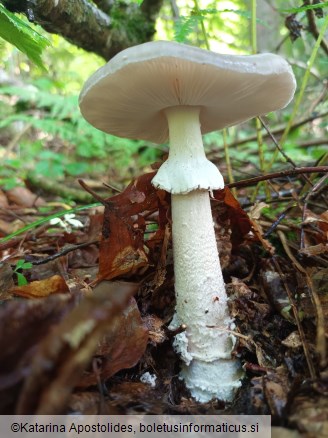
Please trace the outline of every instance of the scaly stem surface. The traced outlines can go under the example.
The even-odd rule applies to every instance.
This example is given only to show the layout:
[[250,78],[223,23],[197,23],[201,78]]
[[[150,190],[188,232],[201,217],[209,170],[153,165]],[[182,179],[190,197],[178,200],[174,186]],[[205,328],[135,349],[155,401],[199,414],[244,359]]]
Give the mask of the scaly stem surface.
[[182,376],[193,397],[203,403],[215,397],[231,401],[235,388],[240,385],[240,374],[238,362],[231,359],[231,355],[234,339],[230,332],[232,321],[228,313],[227,298],[218,253],[208,190],[223,186],[222,177],[217,168],[205,158],[199,119],[199,107],[172,107],[165,111],[169,123],[170,146],[169,158],[161,167],[152,183],[172,192],[172,230],[176,299],[176,313],[171,327],[186,324],[186,331],[176,336],[174,344],[184,362]]

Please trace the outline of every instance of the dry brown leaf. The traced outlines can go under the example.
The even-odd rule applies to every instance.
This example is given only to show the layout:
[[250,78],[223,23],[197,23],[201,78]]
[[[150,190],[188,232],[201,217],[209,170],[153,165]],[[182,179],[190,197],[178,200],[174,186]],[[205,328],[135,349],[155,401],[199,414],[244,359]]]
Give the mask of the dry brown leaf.
[[[85,387],[97,384],[99,380],[105,381],[120,370],[133,367],[139,360],[145,351],[148,339],[148,331],[141,318],[135,299],[131,298],[129,305],[113,322],[110,328],[110,332],[102,337],[99,342],[95,355],[97,356],[98,362],[97,371],[92,370],[84,373],[81,379],[78,383],[78,387]],[[95,293],[100,288],[104,288],[108,282],[101,282],[95,289]]]
[[155,345],[164,342],[167,338],[167,337],[163,328],[165,324],[164,321],[155,315],[147,315],[143,320],[149,332],[149,340]]
[[315,236],[315,242],[319,244],[321,243],[323,244],[327,244],[328,242],[328,211],[323,212],[319,215],[315,213],[314,214],[311,210],[307,209],[305,213],[305,217],[303,223],[304,225],[309,224],[316,225],[319,230],[319,231]]
[[6,192],[8,200],[12,203],[20,206],[30,208],[28,207],[40,206],[45,204],[45,201],[40,197],[31,192],[28,188],[18,186],[11,189]]
[[0,413],[9,412],[13,412],[13,406],[20,390],[22,385],[22,381],[29,372],[29,365],[33,356],[35,347],[45,335],[46,336],[51,328],[70,311],[78,298],[67,294],[50,295],[47,299],[23,300],[13,300],[2,305],[0,309],[0,332],[2,336],[0,338]]
[[6,194],[0,189],[0,207],[3,208],[8,208],[9,205],[8,202]]
[[33,359],[29,367],[29,372],[21,392],[16,410],[18,414],[55,414],[62,413],[65,408],[73,389],[78,382],[85,368],[90,362],[100,340],[105,334],[110,332],[128,303],[132,294],[136,292],[137,286],[131,283],[116,282],[118,283],[108,283],[107,287],[83,299],[77,307],[57,326],[42,340],[34,354]]
[[26,285],[20,286],[15,286],[9,291],[14,295],[27,298],[41,298],[46,297],[53,294],[64,293],[69,292],[69,289],[65,281],[62,277],[58,275],[53,276],[43,280],[37,281],[33,281]]
[[309,256],[314,256],[326,253],[328,253],[328,244],[318,243],[320,244],[305,247],[305,248],[299,250],[299,253]]
[[9,263],[4,262],[0,264],[0,300],[6,300],[12,297],[10,293],[9,294],[10,290],[14,285],[13,276],[13,271]]
[[145,221],[140,215],[146,212],[149,214],[155,212],[159,207],[164,205],[165,194],[163,195],[161,190],[157,190],[152,186],[151,181],[155,174],[154,173],[145,174],[135,180],[121,193],[105,200],[105,208],[102,235],[99,258],[99,269],[98,280],[108,280],[119,277],[136,274],[140,270],[144,271],[148,267],[149,263],[148,256],[144,241]]
[[[13,221],[9,222],[6,221],[2,219],[0,219],[0,236],[3,237],[15,231],[16,225]],[[21,227],[21,223],[20,221],[20,225]]]
[[250,209],[248,214],[251,220],[256,220],[260,219],[262,210],[267,207],[269,206],[269,205],[263,202],[256,202]]
[[251,222],[247,214],[241,207],[238,201],[234,197],[228,187],[226,187],[222,190],[217,190],[213,191],[214,198],[219,201],[223,202],[226,208],[226,212],[222,213],[222,220],[229,219],[232,232],[231,237],[231,241],[234,247],[243,242],[244,238],[248,234],[252,227]]
[[288,379],[288,373],[284,367],[280,367],[275,370],[269,370],[266,375],[259,377],[255,377],[251,380],[252,385],[250,393],[253,406],[261,413],[266,413],[266,403],[269,408],[270,414],[276,417],[283,417],[288,397],[288,393],[290,389],[290,385]]
[[289,348],[296,349],[302,347],[302,342],[299,334],[297,331],[293,331],[295,332],[290,333],[282,342],[283,345]]

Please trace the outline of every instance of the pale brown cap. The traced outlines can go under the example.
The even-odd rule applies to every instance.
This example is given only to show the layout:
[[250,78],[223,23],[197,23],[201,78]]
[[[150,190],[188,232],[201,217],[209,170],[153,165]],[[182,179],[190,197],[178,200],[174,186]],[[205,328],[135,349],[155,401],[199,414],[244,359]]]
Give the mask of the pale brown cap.
[[201,131],[205,133],[231,126],[259,115],[263,115],[286,106],[293,97],[296,85],[295,79],[290,65],[280,56],[272,54],[262,54],[246,56],[232,55],[223,55],[179,43],[163,41],[155,41],[132,47],[119,53],[87,80],[80,94],[80,106],[82,114],[87,121],[98,129],[120,137],[148,140],[157,143],[164,143],[168,138],[168,125],[163,110],[168,107],[180,105],[196,105],[201,107],[200,115]]

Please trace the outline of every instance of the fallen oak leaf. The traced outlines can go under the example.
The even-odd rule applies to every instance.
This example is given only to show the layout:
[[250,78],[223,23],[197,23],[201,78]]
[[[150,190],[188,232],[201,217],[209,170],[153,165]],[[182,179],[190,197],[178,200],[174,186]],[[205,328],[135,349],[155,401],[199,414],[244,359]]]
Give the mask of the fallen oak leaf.
[[[157,190],[152,186],[151,181],[156,173],[154,172],[143,175],[131,182],[123,192],[116,195],[103,201],[105,208],[101,243],[100,241],[99,262],[99,268],[98,281],[103,280],[109,280],[124,276],[137,274],[140,269],[143,273],[148,267],[149,263],[147,251],[144,240],[145,222],[140,216],[145,213],[150,214],[160,209],[161,210],[168,208],[166,197],[161,190]],[[159,218],[159,227],[163,226],[163,217],[165,216],[162,212]]]
[[30,298],[43,298],[53,294],[68,293],[69,289],[65,281],[62,277],[58,275],[53,276],[42,280],[33,281],[26,285],[20,286],[13,286],[9,292],[13,295],[21,297]]
[[82,375],[85,368],[89,364],[101,338],[113,328],[113,323],[126,307],[131,297],[139,287],[135,284],[121,282],[109,283],[107,288],[84,298],[78,306],[57,326],[45,337],[39,345],[32,361],[29,372],[20,395],[16,410],[16,414],[58,414],[64,411],[72,391]]
[[144,268],[148,266],[148,259],[144,249],[143,238],[142,234],[133,228],[133,222],[131,218],[127,218],[123,219],[120,214],[117,214],[113,209],[105,207],[103,230],[99,253],[99,264],[98,281],[105,280],[109,280],[126,275],[129,273],[134,274],[140,268]]

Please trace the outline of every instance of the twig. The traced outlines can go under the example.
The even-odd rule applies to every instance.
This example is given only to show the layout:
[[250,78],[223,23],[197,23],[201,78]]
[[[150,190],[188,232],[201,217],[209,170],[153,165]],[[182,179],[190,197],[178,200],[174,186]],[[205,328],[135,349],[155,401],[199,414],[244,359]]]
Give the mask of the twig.
[[316,315],[316,328],[317,326],[316,344],[317,350],[320,356],[321,365],[326,366],[327,359],[326,350],[325,327],[325,318],[321,303],[318,295],[313,285],[313,283],[307,269],[302,266],[296,259],[292,253],[289,247],[286,237],[282,231],[276,231],[280,239],[285,251],[289,258],[298,270],[305,275],[313,306],[314,306]]
[[85,191],[92,195],[92,197],[103,205],[105,206],[106,204],[106,200],[102,197],[100,196],[87,185],[82,179],[78,179],[79,184],[82,186]]
[[[319,35],[319,31],[316,24],[315,17],[313,9],[308,9],[306,12],[309,27],[308,27],[310,32],[316,40],[318,39]],[[328,55],[328,45],[324,38],[321,39],[320,45],[327,55]],[[309,5],[311,4],[310,0],[304,0],[304,5]]]
[[290,289],[288,284],[285,279],[285,277],[276,258],[272,257],[273,264],[274,264],[276,269],[285,288],[296,323],[301,340],[303,348],[304,353],[307,363],[311,378],[314,380],[316,377],[316,373],[314,365],[310,354],[305,336],[301,322],[299,316],[297,307],[294,300],[292,291]]
[[247,179],[229,184],[226,186],[230,188],[235,187],[246,187],[254,185],[261,181],[269,180],[288,176],[292,176],[301,174],[316,173],[328,173],[328,166],[319,166],[315,167],[305,167],[290,169],[282,171]]
[[[319,118],[323,118],[328,116],[328,110],[319,114],[315,113],[310,116],[295,123],[291,126],[290,131],[298,128]],[[238,140],[230,144],[229,143],[229,148],[233,148],[240,145],[255,141],[257,140],[257,135],[253,135],[246,138]],[[271,133],[276,136],[281,134],[286,130],[286,125],[282,126],[278,126],[277,128],[271,130]],[[213,157],[217,153],[217,149],[213,149],[207,153],[207,157]],[[269,135],[263,131],[263,138],[269,137]]]
[[[225,128],[222,133],[223,137],[224,151],[228,177],[229,183],[234,183],[234,176],[232,170],[230,157],[229,150],[227,142],[227,131]],[[237,196],[236,189],[234,188],[233,187],[232,192],[235,197]]]
[[96,240],[79,244],[75,245],[68,245],[58,252],[57,253],[40,260],[25,260],[31,263],[36,266],[47,263],[65,255],[75,250],[89,246],[92,244],[100,243]]
[[320,81],[322,81],[323,88],[321,92],[317,98],[313,101],[310,107],[309,112],[310,113],[314,112],[315,109],[321,102],[325,101],[328,90],[328,79],[320,79]]
[[[260,116],[259,119],[262,125],[265,129],[271,139],[279,151],[283,156],[287,162],[288,162],[295,168],[297,167],[296,163],[285,153],[278,142],[275,137],[270,131],[270,130],[266,124]],[[308,184],[313,185],[310,179],[304,174],[302,174],[302,177]]]
[[324,145],[328,145],[328,138],[319,138],[317,139],[313,139],[304,141],[297,144],[297,147],[300,148],[306,148],[316,146]]
[[263,234],[264,238],[266,238],[277,228],[281,221],[285,218],[287,214],[291,209],[295,207],[295,202],[294,200],[288,204],[283,212],[278,216],[277,220],[273,223],[271,225],[268,230]]
[[321,302],[317,292],[313,284],[312,279],[306,270],[306,278],[308,286],[310,291],[313,304],[315,308],[316,316],[316,326],[317,330],[316,337],[316,345],[320,358],[320,364],[322,368],[327,367],[327,350],[326,345],[327,347],[325,328],[325,317]]
[[[307,68],[303,76],[299,92],[297,96],[289,119],[285,129],[280,140],[280,144],[284,144],[293,126],[296,115],[298,112],[305,93],[306,88],[309,80],[311,68],[313,67],[321,42],[324,36],[325,32],[328,27],[328,15],[325,19],[315,44],[314,46],[307,64]],[[267,167],[267,171],[269,171],[274,163],[278,154],[278,150],[276,150],[273,155],[271,160]]]
[[302,249],[305,247],[304,240],[304,222],[306,218],[306,212],[309,200],[320,188],[324,182],[328,177],[328,175],[323,175],[320,179],[311,189],[306,196],[304,202],[302,214],[301,236],[300,243],[300,249]]

